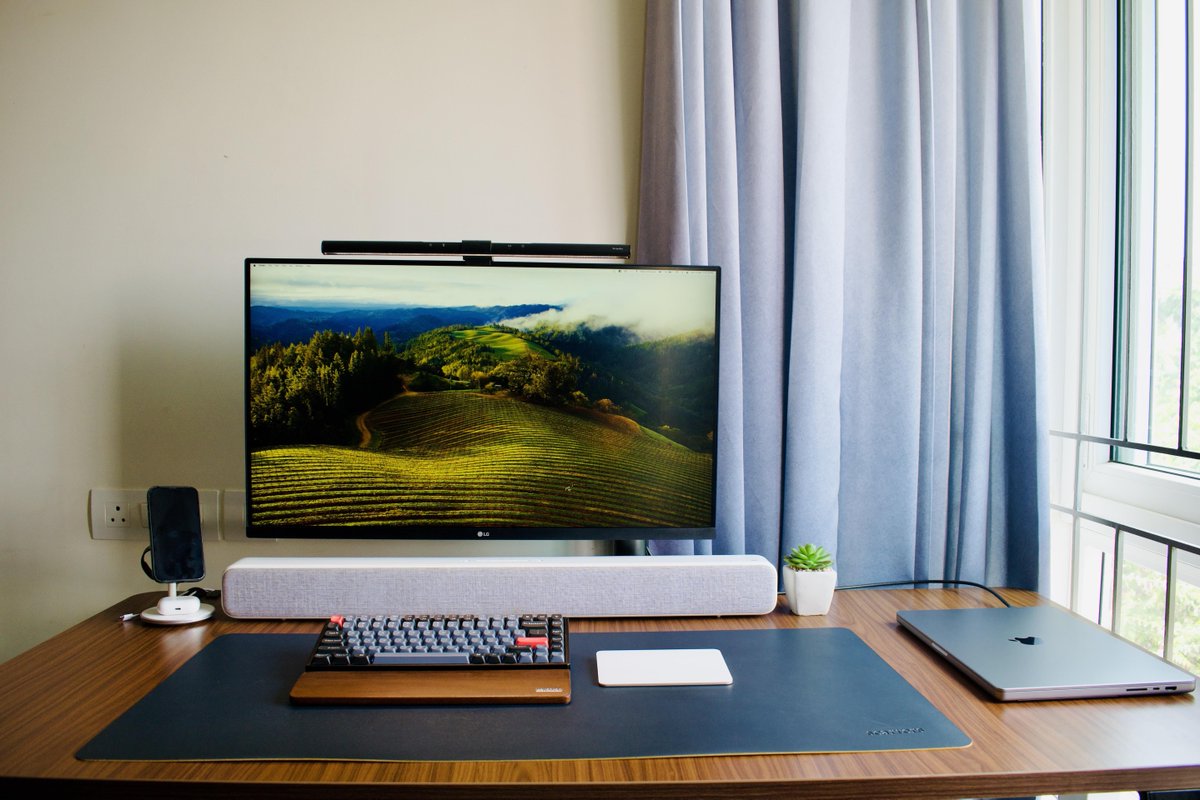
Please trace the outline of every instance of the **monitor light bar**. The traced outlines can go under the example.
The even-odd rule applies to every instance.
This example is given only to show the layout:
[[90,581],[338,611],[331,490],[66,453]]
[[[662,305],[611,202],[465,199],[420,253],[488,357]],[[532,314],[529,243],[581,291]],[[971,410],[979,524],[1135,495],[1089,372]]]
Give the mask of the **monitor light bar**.
[[415,256],[459,256],[467,260],[489,260],[494,257],[527,258],[627,259],[631,257],[630,245],[624,244],[532,243],[506,243],[481,240],[465,240],[458,242],[390,241],[366,241],[326,240],[322,243],[322,254],[329,255]]

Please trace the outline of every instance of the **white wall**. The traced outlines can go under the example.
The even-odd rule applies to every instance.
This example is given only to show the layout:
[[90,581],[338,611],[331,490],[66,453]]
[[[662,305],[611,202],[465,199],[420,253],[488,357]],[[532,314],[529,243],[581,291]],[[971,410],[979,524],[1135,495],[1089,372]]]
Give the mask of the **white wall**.
[[[644,5],[627,0],[413,1],[300,2],[288,0],[0,0],[0,585],[0,659],[6,659],[132,593],[159,589],[138,567],[143,541],[94,541],[88,532],[88,489],[176,483],[221,490],[242,488],[242,261],[249,256],[314,256],[322,239],[386,239],[633,242],[639,146]],[[243,555],[303,555],[335,551],[316,542],[206,542],[207,586],[217,587],[224,567]],[[336,553],[554,552],[554,545],[357,543]]]

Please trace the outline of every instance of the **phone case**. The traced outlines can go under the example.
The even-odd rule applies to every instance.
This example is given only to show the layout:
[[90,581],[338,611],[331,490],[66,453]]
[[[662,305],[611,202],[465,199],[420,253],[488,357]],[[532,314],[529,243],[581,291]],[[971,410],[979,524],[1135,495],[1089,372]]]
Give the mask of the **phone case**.
[[193,487],[153,487],[147,493],[151,567],[155,580],[164,583],[202,580],[205,574],[198,493]]

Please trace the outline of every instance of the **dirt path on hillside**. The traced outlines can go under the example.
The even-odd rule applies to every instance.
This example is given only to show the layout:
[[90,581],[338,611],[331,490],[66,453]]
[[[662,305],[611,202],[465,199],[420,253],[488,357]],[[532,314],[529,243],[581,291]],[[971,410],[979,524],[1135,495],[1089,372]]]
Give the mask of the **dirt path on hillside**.
[[357,429],[360,433],[360,441],[358,445],[360,449],[366,449],[369,444],[372,434],[365,421],[367,416],[372,412],[370,410],[357,416],[355,421]]

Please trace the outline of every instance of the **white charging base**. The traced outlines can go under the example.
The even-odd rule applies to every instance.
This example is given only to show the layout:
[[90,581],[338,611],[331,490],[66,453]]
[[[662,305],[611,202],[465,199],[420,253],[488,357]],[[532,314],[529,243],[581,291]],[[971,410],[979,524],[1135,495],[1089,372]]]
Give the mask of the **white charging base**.
[[197,597],[190,595],[178,595],[176,583],[170,583],[168,595],[159,600],[156,607],[144,610],[140,617],[147,622],[160,625],[176,625],[189,624],[210,618],[215,610],[213,606],[201,603]]
[[206,604],[200,604],[197,610],[190,612],[180,612],[162,613],[158,607],[149,608],[140,613],[141,619],[149,623],[161,625],[179,625],[188,624],[208,619],[213,615],[215,610],[213,606]]

